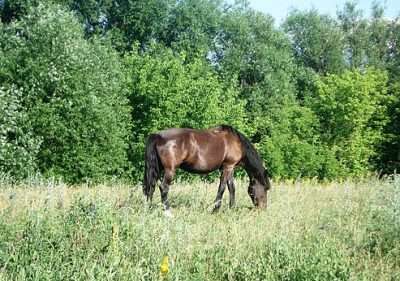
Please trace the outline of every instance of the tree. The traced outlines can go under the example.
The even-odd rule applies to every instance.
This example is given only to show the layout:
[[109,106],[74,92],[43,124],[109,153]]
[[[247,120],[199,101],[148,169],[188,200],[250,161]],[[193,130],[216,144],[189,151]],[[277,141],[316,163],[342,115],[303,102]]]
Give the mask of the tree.
[[363,17],[363,11],[358,9],[356,2],[351,2],[347,1],[344,5],[343,9],[338,11],[338,17],[340,25],[344,33],[345,49],[345,56],[346,62],[350,68],[355,68],[365,66],[369,64],[367,54],[367,49],[369,44],[368,23]]
[[361,174],[371,168],[371,159],[376,155],[378,146],[383,141],[383,130],[388,120],[386,114],[388,98],[387,97],[387,73],[374,69],[369,69],[364,73],[357,70],[347,71],[339,75],[329,75],[323,78],[317,83],[318,89],[314,96],[308,99],[308,104],[314,111],[320,120],[321,128],[321,138],[323,142],[335,152],[338,159],[347,173],[355,175]]
[[389,35],[386,67],[389,74],[388,93],[389,104],[388,107],[388,116],[390,119],[384,131],[385,135],[385,139],[380,148],[380,154],[377,158],[377,167],[384,170],[384,172],[391,173],[400,170],[400,92],[400,25],[400,19],[398,18],[389,23]]
[[337,23],[330,17],[325,15],[320,15],[316,10],[304,11],[293,10],[286,19],[283,24],[283,28],[290,38],[292,42],[293,52],[298,64],[311,68],[316,72],[322,75],[330,73],[340,73],[344,68],[344,61],[342,53],[343,47],[343,35]]
[[261,120],[272,112],[274,107],[281,107],[287,99],[294,99],[294,82],[293,78],[294,62],[291,54],[289,42],[285,36],[275,28],[271,17],[254,11],[245,6],[235,6],[228,9],[222,20],[221,32],[217,38],[216,49],[213,60],[213,64],[223,78],[229,81],[235,81],[240,89],[240,96],[247,101],[247,110],[250,122],[249,127],[253,128],[254,134],[266,134],[265,122]]
[[31,124],[28,133],[41,140],[37,156],[37,166],[44,175],[60,176],[71,182],[91,178],[96,179],[123,174],[128,165],[126,156],[129,126],[129,109],[123,87],[124,77],[118,55],[98,39],[89,42],[84,39],[82,27],[72,14],[59,6],[40,5],[31,9],[29,15],[11,23],[3,30],[0,50],[5,56],[0,57],[1,72],[0,77],[0,84],[7,86],[6,92],[16,88],[20,94],[18,103]]
[[[308,108],[300,105],[296,97],[301,95],[295,91],[301,88],[307,88],[307,85],[299,85],[296,80],[299,74],[299,69],[307,70],[303,66],[297,67],[293,56],[290,42],[285,34],[275,28],[272,18],[267,15],[250,10],[244,2],[242,5],[234,6],[229,9],[222,20],[222,30],[218,38],[214,63],[222,77],[236,79],[241,91],[241,97],[247,101],[247,115],[250,122],[247,126],[252,140],[256,145],[263,156],[272,175],[279,177],[292,177],[305,176],[314,177],[335,176],[335,172],[324,170],[324,164],[320,156],[324,151],[319,147],[318,128],[318,121],[313,112]],[[308,74],[303,71],[304,77]]]
[[134,43],[138,41],[143,49],[153,41],[157,41],[164,29],[172,8],[176,1],[168,0],[118,0],[114,1],[108,0],[65,0],[66,4],[73,10],[77,12],[81,20],[85,25],[86,34],[88,37],[101,34],[110,38],[115,48],[122,52],[129,51]]
[[389,53],[390,39],[390,22],[384,18],[384,9],[378,2],[374,2],[372,8],[372,16],[368,28],[368,33],[369,37],[367,40],[366,52],[368,59],[368,65],[378,68],[382,69],[386,69],[388,64],[390,61]]
[[223,13],[221,5],[222,1],[218,0],[188,0],[184,1],[176,1],[176,3],[172,9],[165,27],[160,38],[160,41],[177,52],[186,52],[188,60],[198,56],[205,57],[213,50],[214,41],[220,30],[220,21]]

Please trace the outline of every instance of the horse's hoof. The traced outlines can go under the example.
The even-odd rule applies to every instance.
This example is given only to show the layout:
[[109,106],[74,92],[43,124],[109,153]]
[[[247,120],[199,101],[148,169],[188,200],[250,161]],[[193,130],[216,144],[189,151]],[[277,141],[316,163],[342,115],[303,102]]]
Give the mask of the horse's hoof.
[[169,218],[173,218],[174,217],[171,211],[169,210],[165,210],[164,213],[165,216]]

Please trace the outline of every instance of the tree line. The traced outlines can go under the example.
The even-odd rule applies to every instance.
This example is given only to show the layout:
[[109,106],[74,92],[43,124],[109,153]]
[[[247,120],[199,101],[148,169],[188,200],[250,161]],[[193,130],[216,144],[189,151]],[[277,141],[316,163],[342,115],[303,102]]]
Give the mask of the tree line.
[[371,15],[367,17],[355,2],[348,2],[338,9],[336,18],[313,10],[292,10],[279,27],[268,14],[255,11],[246,1],[227,2],[214,0],[2,0],[0,6],[0,172],[16,179],[24,178],[38,173],[46,177],[57,177],[69,182],[106,179],[112,177],[140,180],[143,169],[143,150],[146,137],[151,132],[170,127],[185,127],[204,128],[220,124],[230,124],[249,136],[261,154],[273,176],[279,178],[313,177],[329,179],[357,176],[373,171],[391,173],[400,167],[400,20],[384,18],[384,6],[375,1],[371,8]]

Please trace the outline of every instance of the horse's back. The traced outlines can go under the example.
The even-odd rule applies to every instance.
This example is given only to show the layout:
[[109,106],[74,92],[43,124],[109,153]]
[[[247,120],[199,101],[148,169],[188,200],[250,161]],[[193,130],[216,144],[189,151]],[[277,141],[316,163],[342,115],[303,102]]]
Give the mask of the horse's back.
[[195,140],[200,142],[200,145],[204,144],[208,142],[214,142],[221,138],[221,134],[223,131],[218,127],[214,128],[208,129],[203,130],[187,128],[172,128],[160,131],[156,133],[165,141],[173,140],[186,139]]
[[159,135],[163,138],[167,140],[171,138],[175,138],[188,134],[193,131],[195,131],[194,129],[186,128],[172,128],[164,130],[157,132],[158,136]]

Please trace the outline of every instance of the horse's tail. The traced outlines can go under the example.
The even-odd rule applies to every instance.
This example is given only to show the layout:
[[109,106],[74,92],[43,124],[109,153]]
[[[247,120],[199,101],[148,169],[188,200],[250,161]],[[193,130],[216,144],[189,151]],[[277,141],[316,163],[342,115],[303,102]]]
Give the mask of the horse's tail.
[[151,197],[154,192],[155,186],[160,175],[162,168],[157,151],[156,146],[157,141],[162,137],[156,134],[151,134],[148,138],[146,145],[145,154],[145,169],[144,176],[143,191],[146,196]]

